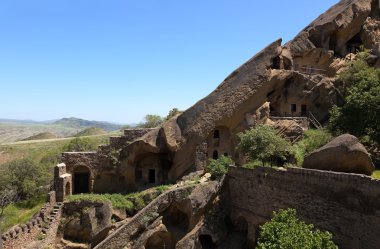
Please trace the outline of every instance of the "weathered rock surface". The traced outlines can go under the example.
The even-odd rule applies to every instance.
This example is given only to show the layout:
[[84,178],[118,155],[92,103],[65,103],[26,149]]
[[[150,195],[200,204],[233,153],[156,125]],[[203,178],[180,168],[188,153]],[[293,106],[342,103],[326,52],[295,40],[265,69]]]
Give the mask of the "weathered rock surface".
[[359,141],[356,137],[348,134],[344,134],[336,138],[321,148],[313,152],[305,158],[303,165],[304,168],[327,170],[350,173],[358,173],[362,174],[371,175],[375,168],[372,162],[370,155],[365,148]]
[[65,240],[86,243],[95,245],[105,238],[112,227],[111,222],[112,210],[112,206],[110,202],[77,201],[75,202],[69,202],[64,204],[63,211],[63,217],[64,223],[61,231]]

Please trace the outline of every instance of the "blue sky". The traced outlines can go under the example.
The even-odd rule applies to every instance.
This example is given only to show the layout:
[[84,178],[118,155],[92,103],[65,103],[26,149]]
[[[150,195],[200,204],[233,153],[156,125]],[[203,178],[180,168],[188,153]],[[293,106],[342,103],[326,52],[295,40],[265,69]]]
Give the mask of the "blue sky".
[[286,42],[291,39],[314,19],[338,1],[334,0],[313,1],[297,0],[283,1],[221,0],[60,0],[1,0],[0,8],[0,118],[47,120],[65,117],[76,117],[93,120],[103,120],[124,123],[139,122],[147,114],[166,115],[171,108],[186,109],[208,94],[220,84],[227,75],[267,45],[280,37]]

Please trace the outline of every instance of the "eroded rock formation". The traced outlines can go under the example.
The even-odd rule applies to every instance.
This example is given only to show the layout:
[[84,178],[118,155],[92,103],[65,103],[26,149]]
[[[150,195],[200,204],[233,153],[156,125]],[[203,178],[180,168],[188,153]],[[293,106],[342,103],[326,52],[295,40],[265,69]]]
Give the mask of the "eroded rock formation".
[[302,167],[315,169],[326,170],[350,173],[357,173],[362,174],[371,175],[375,169],[371,159],[370,155],[365,148],[359,141],[356,137],[348,134],[344,134],[334,139],[326,145],[306,156]]

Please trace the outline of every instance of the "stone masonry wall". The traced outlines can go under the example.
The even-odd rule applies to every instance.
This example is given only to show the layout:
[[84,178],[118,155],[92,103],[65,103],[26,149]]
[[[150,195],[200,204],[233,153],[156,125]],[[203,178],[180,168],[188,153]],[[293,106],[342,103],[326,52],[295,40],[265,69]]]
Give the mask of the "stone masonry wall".
[[231,167],[228,176],[231,206],[231,217],[233,221],[241,217],[249,223],[248,237],[253,242],[257,237],[258,227],[270,219],[273,211],[286,208],[295,208],[300,219],[308,223],[313,223],[317,228],[329,231],[333,234],[333,239],[341,249],[347,249],[359,248],[364,249],[378,249],[380,244],[380,181],[361,175],[292,168],[285,170],[277,170],[269,168],[257,168],[252,170],[241,168]]
[[48,201],[33,217],[30,221],[25,224],[21,224],[11,228],[7,232],[3,233],[1,237],[3,246],[4,249],[9,249],[24,248],[29,245],[38,243],[41,241],[51,237],[55,237],[55,234],[48,236],[54,222],[56,224],[58,219],[56,217],[58,212],[54,210],[56,210],[55,195],[54,190],[48,194]]

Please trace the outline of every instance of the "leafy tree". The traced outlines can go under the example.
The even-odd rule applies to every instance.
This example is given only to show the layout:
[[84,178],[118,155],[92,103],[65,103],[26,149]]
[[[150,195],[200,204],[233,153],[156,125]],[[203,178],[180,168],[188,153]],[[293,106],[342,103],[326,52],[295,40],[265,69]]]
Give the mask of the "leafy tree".
[[229,166],[234,164],[233,160],[229,157],[223,156],[218,159],[211,159],[209,163],[205,168],[205,171],[211,174],[211,175],[213,179],[216,179],[220,178],[228,172],[228,168]]
[[285,210],[279,210],[278,212],[274,212],[274,217],[268,222],[261,226],[258,239],[257,249],[288,249],[290,248],[295,249],[337,249],[337,247],[332,240],[332,233],[321,231],[317,229],[316,230],[312,224],[307,224],[297,218],[295,209],[287,209]]
[[165,119],[166,121],[170,119],[178,114],[182,113],[182,111],[181,111],[177,108],[172,108],[174,109],[170,110],[166,118]]
[[69,144],[64,147],[64,151],[74,152],[91,151],[98,149],[96,148],[98,147],[96,143],[87,138],[77,137],[79,138],[75,138],[70,141]]
[[156,127],[160,125],[164,122],[164,118],[160,117],[162,116],[149,114],[144,117],[144,122],[139,124],[138,127],[148,128],[152,128]]
[[367,136],[374,142],[380,143],[380,69],[370,67],[364,60],[358,59],[352,63],[352,64],[339,78],[345,87],[345,103],[342,107],[334,106],[330,111],[329,129],[335,134],[339,134],[347,132],[359,137]]
[[292,146],[292,151],[296,159],[299,166],[302,165],[305,155],[306,155],[319,148],[323,146],[332,140],[332,136],[327,130],[323,129],[318,129],[320,130],[309,130],[305,132],[303,139],[298,142]]
[[266,125],[259,125],[255,128],[252,128],[244,132],[239,133],[238,136],[240,138],[240,142],[238,145],[238,150],[242,152],[252,161],[257,160],[261,160],[263,167],[267,161],[268,162],[272,163],[274,159],[279,158],[284,160],[288,149],[290,146],[289,142],[277,134],[276,130],[270,126]]
[[14,187],[17,192],[18,192],[20,199],[26,199],[35,197],[40,191],[39,188],[48,184],[50,180],[50,172],[49,168],[44,167],[29,159],[20,159],[6,164],[6,171],[7,179],[1,184],[4,184],[3,189],[6,185],[5,190],[9,186]]
[[6,188],[0,191],[0,218],[2,218],[4,213],[4,209],[9,205],[17,201],[18,199],[18,193],[15,187],[8,187],[10,188]]

